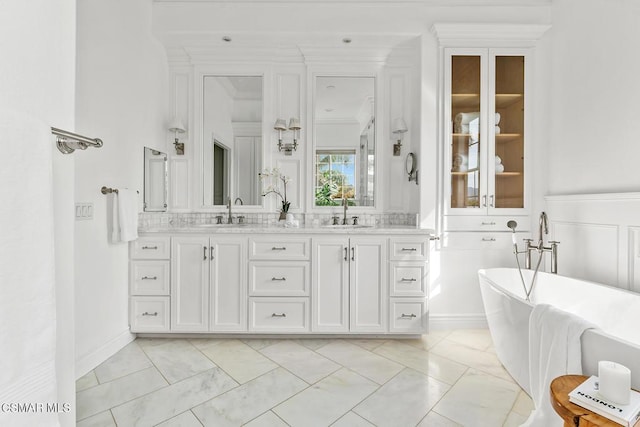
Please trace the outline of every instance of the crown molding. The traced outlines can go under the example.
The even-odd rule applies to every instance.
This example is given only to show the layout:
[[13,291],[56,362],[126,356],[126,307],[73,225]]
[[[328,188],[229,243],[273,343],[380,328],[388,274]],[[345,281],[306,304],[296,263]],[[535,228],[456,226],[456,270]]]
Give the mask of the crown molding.
[[499,46],[504,45],[533,46],[551,27],[551,25],[531,24],[464,23],[437,23],[432,26],[431,31],[437,38],[441,46],[464,46],[481,44],[485,45],[489,44]]

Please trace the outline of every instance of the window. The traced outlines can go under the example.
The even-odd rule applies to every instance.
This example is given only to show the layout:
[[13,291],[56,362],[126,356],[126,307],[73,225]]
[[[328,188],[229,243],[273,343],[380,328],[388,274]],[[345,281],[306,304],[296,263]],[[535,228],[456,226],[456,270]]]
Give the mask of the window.
[[341,205],[341,198],[356,199],[356,150],[316,150],[315,192],[315,206],[332,206]]

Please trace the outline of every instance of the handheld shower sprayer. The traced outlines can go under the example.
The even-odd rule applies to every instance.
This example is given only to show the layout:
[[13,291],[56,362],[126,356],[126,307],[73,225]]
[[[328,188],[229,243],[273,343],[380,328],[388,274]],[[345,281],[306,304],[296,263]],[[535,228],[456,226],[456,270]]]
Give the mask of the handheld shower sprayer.
[[511,229],[512,231],[512,240],[514,247],[516,247],[517,249],[516,232],[517,222],[514,220],[509,220],[507,223],[507,227]]

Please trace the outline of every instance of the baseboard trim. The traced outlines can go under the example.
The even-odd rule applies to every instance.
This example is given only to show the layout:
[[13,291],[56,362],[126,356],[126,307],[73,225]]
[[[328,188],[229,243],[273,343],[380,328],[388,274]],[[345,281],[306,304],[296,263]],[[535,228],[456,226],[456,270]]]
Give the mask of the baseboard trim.
[[89,353],[76,358],[75,368],[76,380],[80,378],[92,370],[124,347],[135,339],[136,335],[131,333],[128,329],[95,350]]
[[483,329],[488,328],[486,317],[484,314],[471,314],[449,315],[430,314],[429,319],[429,330],[436,330],[461,329]]

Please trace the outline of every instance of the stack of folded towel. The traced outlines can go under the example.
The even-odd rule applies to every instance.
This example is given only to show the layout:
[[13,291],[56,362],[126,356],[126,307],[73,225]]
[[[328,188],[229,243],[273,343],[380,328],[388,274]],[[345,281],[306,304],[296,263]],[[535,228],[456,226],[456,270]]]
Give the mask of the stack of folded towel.
[[[479,131],[479,112],[463,112],[457,114],[454,119],[454,133],[470,134],[471,141],[477,142]],[[495,134],[500,134],[501,130],[499,124],[501,117],[501,113],[495,112]]]

